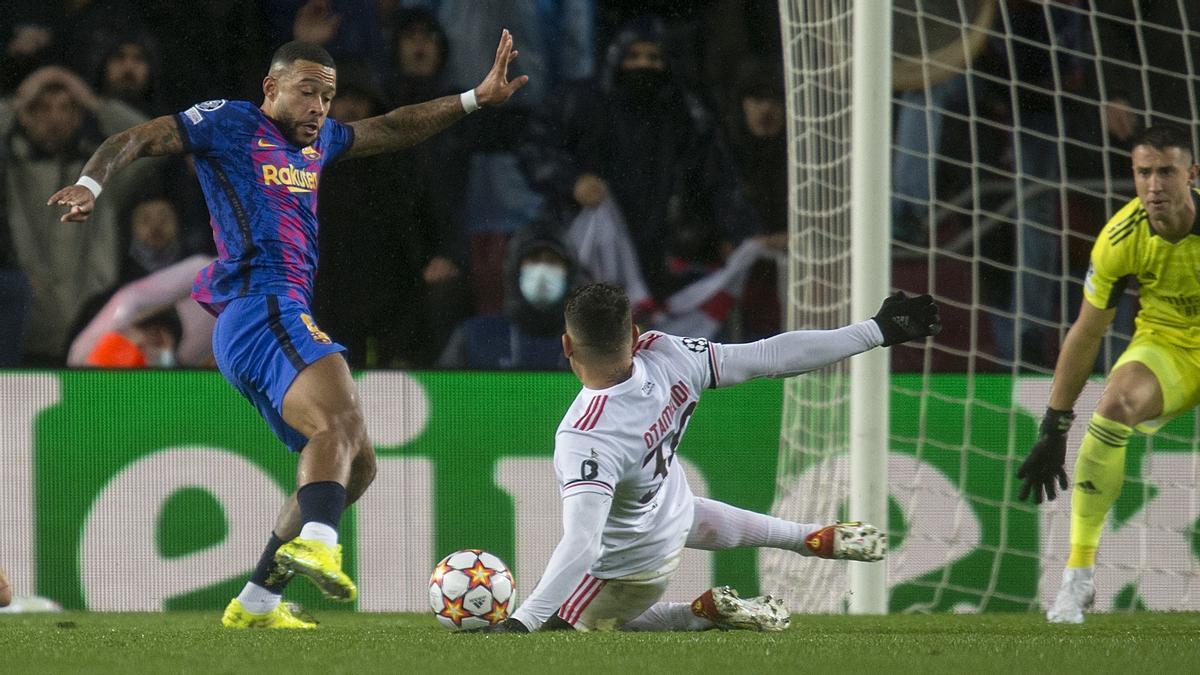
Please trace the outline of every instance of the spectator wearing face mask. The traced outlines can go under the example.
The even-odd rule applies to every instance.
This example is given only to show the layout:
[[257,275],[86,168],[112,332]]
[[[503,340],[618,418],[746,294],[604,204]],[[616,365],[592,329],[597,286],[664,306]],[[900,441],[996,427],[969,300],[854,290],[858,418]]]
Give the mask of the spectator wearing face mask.
[[450,368],[542,370],[561,370],[569,367],[560,343],[563,330],[563,304],[569,290],[582,282],[582,274],[563,243],[540,226],[534,225],[517,230],[510,242],[507,251],[504,283],[505,297],[503,314],[496,316],[475,316],[464,321],[454,332],[438,363],[439,367]]

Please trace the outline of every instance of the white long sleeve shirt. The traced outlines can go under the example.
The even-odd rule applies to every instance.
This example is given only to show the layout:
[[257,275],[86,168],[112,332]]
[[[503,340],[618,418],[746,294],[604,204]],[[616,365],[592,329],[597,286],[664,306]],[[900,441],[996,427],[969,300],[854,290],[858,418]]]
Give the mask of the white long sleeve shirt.
[[534,631],[561,607],[586,573],[601,579],[614,579],[651,570],[683,546],[692,523],[693,497],[682,471],[674,463],[676,450],[703,389],[728,386],[758,377],[783,377],[814,370],[881,345],[884,339],[876,323],[869,320],[835,330],[787,332],[755,343],[722,345],[702,339],[677,337],[657,332],[644,333],[635,344],[631,377],[602,391],[584,388],[568,410],[556,433],[554,463],[563,503],[563,534],[538,585],[512,616]]

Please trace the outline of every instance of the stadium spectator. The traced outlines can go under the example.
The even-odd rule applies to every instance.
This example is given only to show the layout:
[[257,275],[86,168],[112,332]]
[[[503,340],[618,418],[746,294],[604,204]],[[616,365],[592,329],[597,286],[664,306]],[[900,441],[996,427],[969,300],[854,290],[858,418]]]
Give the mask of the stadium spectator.
[[1170,419],[1194,408],[1200,400],[1200,366],[1195,357],[1200,344],[1200,295],[1196,293],[1197,223],[1200,192],[1192,186],[1200,175],[1189,130],[1173,125],[1157,125],[1138,133],[1132,140],[1132,169],[1138,195],[1113,215],[1095,241],[1079,314],[1064,339],[1039,437],[1016,474],[1023,482],[1018,497],[1040,503],[1068,487],[1065,468],[1066,438],[1075,416],[1073,409],[1087,381],[1104,336],[1116,313],[1115,306],[1131,277],[1138,282],[1140,307],[1133,339],[1115,363],[1095,412],[1091,417],[1075,463],[1071,507],[1070,552],[1055,602],[1046,615],[1051,623],[1082,623],[1095,598],[1094,570],[1097,550],[1106,518],[1121,491],[1125,477],[1127,444],[1135,429],[1151,435]]
[[111,197],[101,204],[87,226],[60,222],[39,194],[53,192],[65,175],[76,175],[104,137],[144,121],[144,117],[124,104],[111,99],[98,99],[80,78],[60,66],[47,66],[32,73],[19,87],[14,98],[0,104],[0,137],[5,145],[6,215],[15,260],[32,288],[32,311],[25,342],[24,358],[29,362],[48,365],[62,363],[71,327],[86,300],[116,285],[119,271],[119,215],[134,190],[157,184],[158,165],[149,161],[113,182]]
[[486,45],[494,31],[506,27],[521,38],[522,48],[516,71],[532,78],[510,107],[478,116],[460,130],[470,148],[463,222],[469,248],[469,261],[474,305],[477,313],[501,313],[503,304],[503,265],[508,239],[516,229],[538,219],[543,200],[519,168],[516,145],[527,118],[527,111],[541,107],[550,95],[566,83],[591,76],[595,65],[593,30],[596,0],[560,0],[556,2],[479,2],[475,0],[441,0],[429,4],[442,26],[448,27],[449,49],[445,79],[457,88],[471,79],[481,66],[492,58]]
[[551,232],[539,225],[535,224],[517,230],[509,242],[504,281],[505,300],[503,316],[483,315],[470,317],[455,330],[437,365],[446,368],[544,370],[560,370],[568,367],[561,344],[563,329],[562,309],[567,293],[582,281],[581,273],[566,246]]
[[447,73],[447,61],[450,49],[448,36],[431,11],[421,8],[401,10],[395,14],[391,31],[390,72],[387,78],[387,92],[390,99],[401,105],[439,95],[452,89]]
[[452,29],[449,34],[448,79],[455,85],[471,81],[480,68],[491,61],[492,54],[486,46],[497,29],[507,28],[522,41],[518,72],[531,76],[530,84],[521,91],[521,106],[529,108],[539,105],[566,83],[592,77],[595,66],[594,45],[596,0],[559,0],[555,2],[479,2],[475,0],[439,0],[429,3],[441,25]]
[[748,59],[782,63],[778,2],[774,0],[705,0],[701,2],[678,2],[674,0],[603,0],[598,7],[597,25],[598,39],[605,45],[631,20],[648,13],[663,17],[666,25],[664,43],[677,77],[697,88],[698,93],[716,102],[722,109],[735,104],[739,91],[729,84],[737,82],[743,62]]
[[167,110],[161,99],[160,85],[161,69],[157,56],[156,45],[148,35],[137,34],[122,37],[114,41],[98,60],[94,82],[97,92],[102,96],[117,99],[137,110],[148,118],[164,114]]
[[[327,49],[342,69],[361,69],[373,73],[381,73],[388,58],[380,19],[374,0],[265,0],[264,7],[270,41],[275,44],[293,40],[317,44]],[[379,87],[383,81],[373,76],[371,84]],[[489,42],[494,32],[487,35]]]
[[[460,272],[461,234],[455,216],[455,201],[461,203],[461,178],[453,177],[464,165],[451,159],[457,141],[436,138],[401,153],[368,157],[341,163],[329,169],[323,177],[319,205],[321,252],[313,307],[324,328],[347,346],[349,363],[355,367],[419,367],[431,365],[441,352],[451,331],[469,312],[465,282]],[[347,124],[384,111],[383,97],[366,82],[343,82],[331,108],[331,117]]]
[[104,51],[117,35],[127,32],[139,24],[141,0],[75,0],[71,2],[39,2],[35,0],[14,3],[0,7],[4,20],[0,25],[0,41],[5,41],[4,55],[0,63],[0,90],[7,94],[36,69],[48,65],[62,65],[78,73],[92,73],[95,55]]
[[724,550],[746,546],[779,548],[814,557],[872,562],[884,559],[887,536],[865,523],[796,523],[694,496],[674,455],[703,391],[760,377],[783,377],[815,370],[877,347],[924,339],[939,332],[938,310],[930,296],[887,298],[875,317],[834,330],[792,331],[749,344],[720,344],[653,331],[642,334],[632,320],[630,302],[619,286],[590,283],[571,295],[566,303],[562,346],[583,388],[566,412],[555,436],[554,465],[562,508],[563,533],[535,589],[496,632],[524,633],[541,629],[577,630],[696,631],[716,627],[782,631],[790,621],[786,608],[769,597],[741,600],[727,588],[709,590],[693,603],[658,603],[678,566],[683,549]]
[[73,339],[67,358],[67,366],[83,366],[102,336],[108,333],[122,331],[141,319],[173,308],[181,323],[181,333],[174,351],[179,364],[186,367],[212,367],[212,335],[215,318],[190,298],[193,282],[199,272],[213,261],[213,256],[193,255],[185,259],[129,283],[112,294]]
[[598,205],[611,193],[625,217],[649,291],[659,301],[718,265],[721,256],[758,227],[737,183],[735,172],[714,117],[700,101],[671,76],[663,49],[663,23],[655,17],[645,17],[627,25],[607,50],[604,69],[598,80],[573,87],[531,122],[520,151],[527,178],[545,196],[550,219],[569,224],[581,208]]
[[177,364],[176,351],[182,337],[182,325],[179,317],[172,308],[168,308],[157,313],[139,320],[120,330],[110,331],[101,335],[85,360],[84,365],[107,368],[171,368]]
[[[764,234],[786,233],[788,228],[788,158],[785,105],[782,74],[762,62],[744,61],[735,86],[736,104],[727,119],[731,153],[738,170],[739,183],[758,219]],[[741,339],[753,339],[776,334],[782,326],[779,285],[781,270],[774,260],[765,258],[754,263],[747,278],[741,314]]]
[[0,36],[0,43],[4,44],[4,49],[0,57],[0,94],[6,95],[12,92],[23,79],[39,67],[48,64],[50,47],[53,41],[53,34],[48,27],[34,23],[11,21],[6,23],[7,33]]
[[150,196],[137,199],[127,211],[127,223],[129,230],[129,246],[123,261],[120,277],[123,284],[168,266],[182,259],[189,253],[184,247],[182,227],[179,215],[173,203],[164,196]]
[[943,81],[931,84],[923,89],[906,91],[896,93],[901,105],[896,106],[895,143],[891,168],[893,191],[891,203],[892,221],[892,237],[921,248],[930,242],[928,217],[932,195],[931,190],[936,184],[936,170],[938,163],[932,155],[938,151],[942,137],[942,128],[945,112],[962,101],[966,93],[966,75],[954,75]]
[[1084,16],[1079,10],[1063,6],[1048,8],[1041,3],[1014,0],[1005,4],[1014,39],[990,39],[982,67],[999,78],[977,78],[985,100],[980,105],[997,111],[1012,130],[1008,143],[1012,166],[1004,170],[1018,174],[1013,181],[1017,221],[1013,233],[1014,265],[1021,271],[1011,276],[1011,292],[1004,293],[1006,278],[999,271],[990,275],[991,302],[997,303],[1002,311],[990,313],[993,340],[998,357],[1010,361],[1047,368],[1053,361],[1053,348],[1059,320],[1061,223],[1058,206],[1063,177],[1060,169],[1059,140],[1076,132],[1066,127],[1061,116],[1066,92],[1081,92],[1084,85],[1083,61],[1078,57],[1086,42]]

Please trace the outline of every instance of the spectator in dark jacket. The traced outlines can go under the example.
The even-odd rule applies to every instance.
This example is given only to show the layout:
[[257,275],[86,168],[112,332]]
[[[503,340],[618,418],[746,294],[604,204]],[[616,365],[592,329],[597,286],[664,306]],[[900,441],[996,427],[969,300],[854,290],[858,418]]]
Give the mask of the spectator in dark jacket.
[[168,110],[161,98],[161,66],[158,59],[156,46],[152,38],[144,34],[129,34],[114,40],[97,61],[93,83],[99,95],[119,100],[150,118],[176,111]]
[[561,347],[561,337],[564,331],[563,309],[567,293],[582,281],[582,274],[564,243],[542,225],[535,224],[517,229],[509,242],[504,271],[504,313],[500,316],[481,315],[469,318],[456,329],[437,364],[443,368],[547,370],[567,369],[568,363]]
[[721,255],[746,236],[757,231],[757,223],[737,184],[735,172],[713,114],[672,76],[663,47],[663,23],[655,18],[643,18],[627,24],[608,49],[600,79],[569,89],[560,100],[545,105],[546,115],[531,121],[519,151],[529,182],[546,197],[551,220],[568,223],[581,207],[598,205],[611,195],[624,213],[650,293],[661,300],[720,261]]

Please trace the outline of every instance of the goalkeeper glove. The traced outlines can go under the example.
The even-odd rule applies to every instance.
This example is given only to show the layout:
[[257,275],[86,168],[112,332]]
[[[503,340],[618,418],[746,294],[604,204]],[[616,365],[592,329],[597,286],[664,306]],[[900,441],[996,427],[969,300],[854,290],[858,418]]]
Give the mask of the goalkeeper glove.
[[1067,490],[1068,482],[1065,470],[1066,436],[1075,417],[1072,411],[1060,411],[1048,407],[1040,426],[1039,437],[1017,472],[1017,477],[1024,482],[1017,497],[1024,502],[1032,492],[1035,503],[1040,504],[1044,500],[1052,501],[1057,498],[1056,482],[1059,490]]
[[901,290],[884,300],[878,312],[872,319],[878,324],[884,339],[883,346],[887,347],[912,340],[936,335],[941,329],[939,311],[931,296],[927,294],[911,297],[906,296]]

